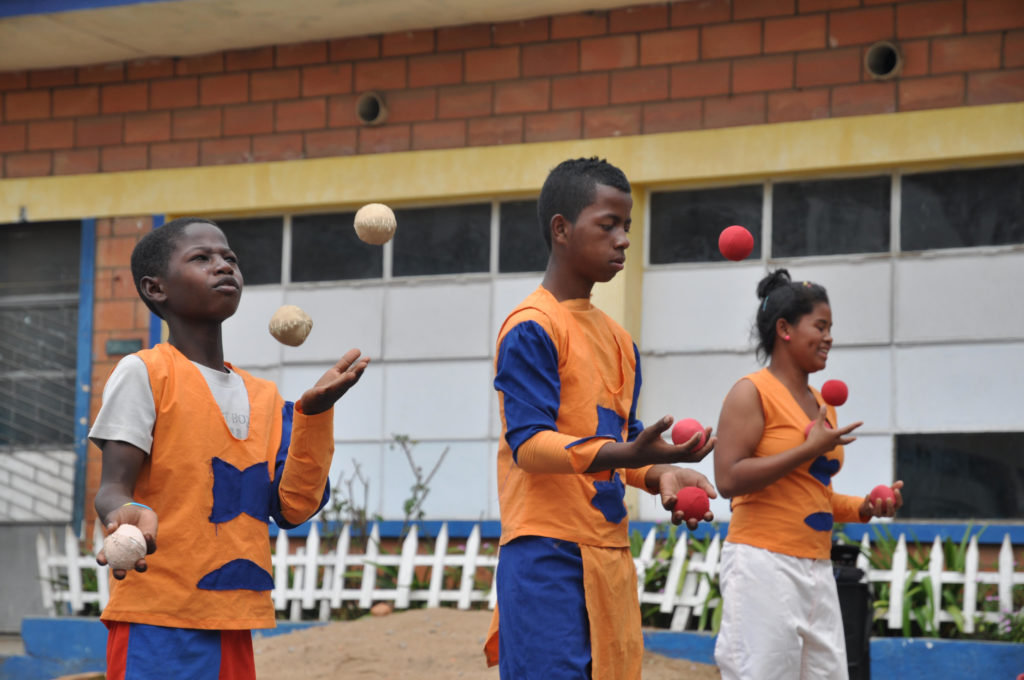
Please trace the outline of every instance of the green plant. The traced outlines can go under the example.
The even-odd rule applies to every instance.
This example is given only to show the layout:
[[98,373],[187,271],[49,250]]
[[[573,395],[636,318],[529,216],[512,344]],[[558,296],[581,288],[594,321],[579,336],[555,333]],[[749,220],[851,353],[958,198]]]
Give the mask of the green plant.
[[418,442],[413,440],[409,436],[400,434],[392,434],[393,441],[389,446],[392,450],[397,446],[402,450],[414,477],[414,482],[410,489],[412,495],[403,502],[403,509],[404,517],[400,537],[404,537],[408,531],[411,521],[423,519],[424,515],[422,507],[430,490],[429,484],[443,462],[450,449],[446,446],[428,474],[424,475],[423,468],[416,463],[413,456],[413,451]]

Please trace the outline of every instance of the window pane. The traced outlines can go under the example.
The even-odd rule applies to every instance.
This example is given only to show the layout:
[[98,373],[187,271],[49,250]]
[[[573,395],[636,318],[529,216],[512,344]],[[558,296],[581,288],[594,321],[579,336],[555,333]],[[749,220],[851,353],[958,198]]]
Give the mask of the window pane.
[[1024,513],[1024,457],[1020,453],[1024,448],[1024,433],[976,433],[897,435],[896,440],[896,478],[909,481],[903,492],[904,504],[900,511],[900,517],[910,519],[1019,519]]
[[548,258],[548,251],[539,224],[536,200],[505,202],[500,204],[500,219],[499,272],[538,272],[546,269]]
[[481,272],[489,272],[490,224],[491,204],[473,204],[419,209],[397,210],[396,215],[398,226],[393,242],[393,275],[408,276]]
[[754,248],[750,257],[760,257],[762,216],[763,188],[759,185],[653,193],[651,197],[650,262],[654,264],[725,261],[718,249],[718,237],[722,230],[731,225],[738,224],[748,229],[754,237]]
[[296,216],[292,221],[291,281],[297,282],[326,281],[381,278],[383,274],[383,250],[381,246],[367,244],[359,239],[354,228],[354,212]]
[[216,220],[226,236],[230,246],[238,258],[245,285],[280,284],[282,275],[281,259],[283,219],[279,217],[230,219]]
[[78,293],[80,246],[80,222],[68,222],[50,222],[7,224],[0,226],[0,295],[26,295],[52,293]]
[[901,250],[915,250],[985,246],[1024,243],[1024,166],[904,175],[901,182]]
[[858,253],[888,252],[890,241],[890,206],[891,180],[888,176],[867,178],[777,183],[773,186],[772,211],[772,257],[788,257]]

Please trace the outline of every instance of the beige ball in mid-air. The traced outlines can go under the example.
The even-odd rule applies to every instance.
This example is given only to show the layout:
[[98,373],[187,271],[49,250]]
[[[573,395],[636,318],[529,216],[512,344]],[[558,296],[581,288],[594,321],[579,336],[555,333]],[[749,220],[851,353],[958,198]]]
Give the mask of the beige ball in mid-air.
[[291,346],[299,346],[305,341],[309,334],[313,324],[311,317],[296,305],[283,305],[273,314],[268,325],[269,331],[273,337],[283,344]]
[[378,203],[366,204],[356,212],[354,220],[354,228],[359,238],[368,244],[377,245],[382,245],[392,238],[398,225],[394,213],[388,206]]
[[128,524],[122,524],[104,539],[104,554],[110,569],[132,570],[139,559],[145,557],[147,548],[145,537],[138,527]]

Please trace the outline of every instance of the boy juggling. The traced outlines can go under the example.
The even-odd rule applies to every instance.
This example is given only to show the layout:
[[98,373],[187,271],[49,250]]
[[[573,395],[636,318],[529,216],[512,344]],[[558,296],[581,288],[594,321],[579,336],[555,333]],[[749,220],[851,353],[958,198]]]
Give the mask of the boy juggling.
[[[239,264],[222,231],[210,220],[190,217],[176,219],[142,237],[131,255],[131,270],[140,298],[169,326],[168,342],[123,358],[112,372],[103,392],[103,404],[89,436],[102,450],[102,477],[95,501],[96,512],[111,532],[124,523],[137,526],[147,539],[147,556],[136,563],[133,574],[112,568],[115,584],[101,617],[108,628],[107,679],[250,680],[256,678],[250,629],[275,627],[275,616],[270,594],[273,584],[268,526],[271,517],[284,529],[308,520],[328,500],[327,478],[333,453],[333,404],[358,381],[370,360],[353,348],[295,403],[285,402],[272,382],[254,377],[224,361],[221,326],[238,308],[243,285]],[[97,561],[107,563],[101,550]]]
[[[541,285],[511,312],[500,329],[497,344],[494,387],[498,391],[503,430],[498,453],[498,478],[502,533],[497,574],[497,605],[485,649],[489,665],[499,665],[501,678],[514,680],[588,678],[600,680],[640,678],[643,645],[635,568],[629,546],[625,483],[659,495],[663,506],[671,511],[680,488],[697,485],[714,498],[715,490],[702,474],[670,463],[700,461],[715,447],[710,428],[677,447],[661,437],[673,425],[670,415],[645,428],[635,415],[641,382],[638,350],[626,330],[589,302],[594,283],[610,281],[624,267],[632,205],[630,184],[620,169],[596,157],[563,161],[547,176],[538,201],[540,225],[551,255]],[[672,522],[682,523],[682,512],[672,511]],[[699,448],[702,433],[708,441]]]

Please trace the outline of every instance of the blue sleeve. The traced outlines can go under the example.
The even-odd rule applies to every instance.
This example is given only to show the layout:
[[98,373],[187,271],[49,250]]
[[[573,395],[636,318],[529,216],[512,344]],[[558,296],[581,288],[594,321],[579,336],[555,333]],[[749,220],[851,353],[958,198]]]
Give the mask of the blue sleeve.
[[637,419],[636,412],[642,380],[641,371],[641,365],[639,351],[635,343],[633,345],[636,367],[635,371],[633,397],[629,415],[628,441],[633,441],[640,433],[644,428],[643,423]]
[[[279,493],[280,484],[290,443],[293,421],[293,415],[294,403],[286,401],[282,409],[282,429],[280,446],[275,459],[274,479],[271,485],[270,502],[270,515],[278,526],[284,529],[290,529],[300,525],[287,521],[282,514]],[[319,512],[328,502],[330,495],[330,480],[325,486],[322,499],[316,511]]]
[[520,446],[539,431],[557,429],[556,423],[560,400],[560,381],[557,350],[548,333],[536,321],[525,321],[512,328],[504,337],[499,348],[494,386],[504,396],[505,436],[515,459]]

